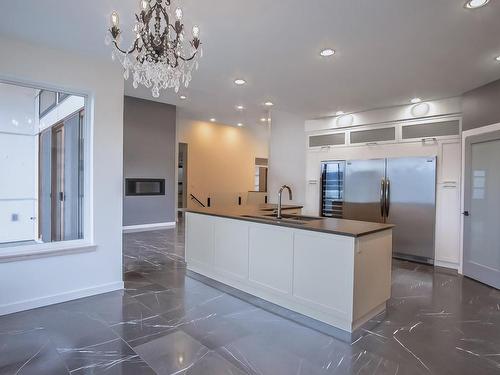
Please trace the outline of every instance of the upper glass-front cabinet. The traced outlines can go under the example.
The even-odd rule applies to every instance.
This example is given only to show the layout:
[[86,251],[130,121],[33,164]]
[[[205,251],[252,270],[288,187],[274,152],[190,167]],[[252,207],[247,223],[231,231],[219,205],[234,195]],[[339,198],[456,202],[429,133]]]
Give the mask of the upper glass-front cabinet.
[[401,130],[401,136],[402,140],[436,140],[443,137],[456,137],[460,135],[460,121],[458,120],[443,121],[427,123],[415,124],[402,125]]
[[310,135],[308,139],[308,145],[310,149],[328,149],[331,147],[354,146],[375,146],[379,144],[385,144],[405,142],[421,142],[434,141],[449,139],[454,139],[460,137],[461,127],[460,119],[456,118],[446,120],[430,120],[427,122],[414,123],[408,122],[393,123],[384,125],[356,127],[339,132],[338,130],[329,134]]

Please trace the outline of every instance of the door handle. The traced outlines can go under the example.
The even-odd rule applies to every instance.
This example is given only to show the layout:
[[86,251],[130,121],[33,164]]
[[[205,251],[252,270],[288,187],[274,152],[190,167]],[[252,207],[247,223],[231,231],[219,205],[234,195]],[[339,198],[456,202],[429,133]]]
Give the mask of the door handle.
[[470,214],[469,211],[464,211],[462,214],[467,217],[471,215]]
[[390,208],[390,180],[386,180],[385,197],[385,214],[387,218],[389,216]]
[[385,180],[383,179],[381,180],[380,197],[380,203],[381,217],[384,217],[385,196]]

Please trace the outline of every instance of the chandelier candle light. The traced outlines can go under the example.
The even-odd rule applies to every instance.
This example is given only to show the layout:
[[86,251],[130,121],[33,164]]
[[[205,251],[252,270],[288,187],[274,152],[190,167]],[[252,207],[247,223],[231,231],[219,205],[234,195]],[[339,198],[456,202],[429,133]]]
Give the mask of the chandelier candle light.
[[160,96],[160,89],[174,88],[177,94],[182,83],[187,89],[192,77],[192,69],[198,69],[198,55],[202,56],[201,42],[199,38],[200,31],[198,26],[192,26],[192,39],[186,43],[184,29],[182,21],[183,12],[179,7],[175,11],[175,22],[171,24],[170,5],[172,0],[140,0],[140,13],[136,15],[136,23],[134,27],[135,38],[130,48],[126,50],[120,48],[121,31],[119,27],[119,16],[117,12],[111,13],[111,27],[108,31],[105,41],[108,45],[112,42],[115,48],[112,54],[113,61],[117,56],[124,68],[124,79],[128,79],[131,72],[133,77],[133,87],[137,88],[141,84],[152,89],[152,96],[156,98]]

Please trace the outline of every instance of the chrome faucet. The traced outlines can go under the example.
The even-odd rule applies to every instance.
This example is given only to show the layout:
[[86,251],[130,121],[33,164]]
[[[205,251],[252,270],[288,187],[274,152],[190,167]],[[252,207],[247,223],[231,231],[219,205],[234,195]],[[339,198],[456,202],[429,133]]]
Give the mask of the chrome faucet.
[[292,192],[291,188],[287,185],[283,185],[280,189],[278,193],[278,197],[277,214],[277,219],[282,219],[282,194],[283,190],[287,189],[289,193],[289,199],[292,200]]

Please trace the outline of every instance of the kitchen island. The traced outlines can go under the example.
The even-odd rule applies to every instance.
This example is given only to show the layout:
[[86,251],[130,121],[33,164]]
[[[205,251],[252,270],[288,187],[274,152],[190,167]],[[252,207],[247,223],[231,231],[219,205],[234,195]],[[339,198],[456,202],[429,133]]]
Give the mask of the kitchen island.
[[385,310],[386,302],[391,296],[392,225],[338,219],[320,218],[284,214],[282,219],[277,219],[273,213],[257,207],[239,207],[224,209],[204,209],[188,210],[186,214],[186,260],[188,270],[289,310],[333,327],[349,335],[373,317]]

